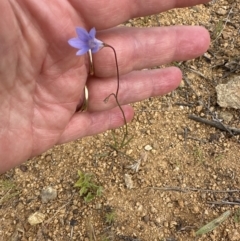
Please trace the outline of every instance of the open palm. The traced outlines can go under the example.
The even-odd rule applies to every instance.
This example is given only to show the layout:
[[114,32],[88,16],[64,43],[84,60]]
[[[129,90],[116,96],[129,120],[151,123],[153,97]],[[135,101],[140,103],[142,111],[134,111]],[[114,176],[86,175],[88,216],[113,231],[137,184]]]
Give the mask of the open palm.
[[[162,1],[152,0],[124,1],[66,0],[51,1],[21,0],[16,1],[11,0],[0,2],[1,15],[0,20],[0,174],[21,163],[31,157],[40,154],[54,145],[66,142],[121,126],[124,122],[122,115],[114,100],[110,100],[107,104],[102,101],[116,89],[116,70],[112,52],[108,49],[104,49],[94,55],[95,73],[92,77],[88,76],[88,56],[75,57],[75,51],[66,42],[75,35],[75,26],[81,26],[88,30],[94,26],[98,31],[97,38],[114,46],[117,52],[121,76],[119,98],[128,121],[133,117],[133,109],[126,104],[153,96],[162,95],[177,87],[181,79],[181,72],[175,67],[160,70],[136,71],[176,60],[184,60],[199,56],[207,49],[209,42],[208,33],[201,27],[178,27],[141,29],[129,28],[111,28],[133,17],[152,14],[174,7],[181,7],[209,1],[205,0],[179,0]],[[86,83],[89,89],[89,108],[87,112],[81,113],[76,112],[76,107],[83,99],[83,90]]]

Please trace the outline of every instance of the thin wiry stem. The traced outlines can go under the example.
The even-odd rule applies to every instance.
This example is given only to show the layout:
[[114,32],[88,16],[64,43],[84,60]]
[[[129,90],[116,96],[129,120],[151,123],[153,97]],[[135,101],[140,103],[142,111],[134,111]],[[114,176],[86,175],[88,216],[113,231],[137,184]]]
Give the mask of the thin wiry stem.
[[125,131],[123,139],[121,143],[120,148],[124,146],[125,144],[125,140],[128,135],[128,128],[126,119],[125,114],[119,102],[118,97],[119,90],[120,86],[119,69],[118,64],[116,51],[115,50],[112,46],[105,43],[104,42],[104,46],[107,47],[111,48],[113,50],[114,54],[116,67],[117,73],[117,88],[115,93],[111,93],[108,97],[106,97],[104,101],[107,102],[110,97],[110,96],[114,96],[114,97],[119,108],[122,113],[124,120]]
[[117,85],[116,94],[115,92],[116,97],[118,97],[119,87],[120,87],[119,76],[119,69],[118,64],[116,51],[115,50],[112,46],[105,43],[104,42],[104,46],[107,47],[111,48],[113,50],[114,54],[116,67],[117,73]]

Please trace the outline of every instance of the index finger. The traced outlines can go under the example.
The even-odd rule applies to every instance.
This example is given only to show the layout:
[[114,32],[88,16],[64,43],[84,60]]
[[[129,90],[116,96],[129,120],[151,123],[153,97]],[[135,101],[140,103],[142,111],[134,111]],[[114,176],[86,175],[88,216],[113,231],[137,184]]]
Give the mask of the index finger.
[[84,1],[74,0],[69,1],[75,9],[80,12],[86,24],[89,28],[94,27],[100,30],[112,27],[122,23],[131,18],[150,15],[158,13],[174,8],[178,8],[197,5],[197,4],[206,3],[210,0],[161,0],[163,1],[155,0],[120,0],[108,0],[110,1],[102,0],[88,0]]

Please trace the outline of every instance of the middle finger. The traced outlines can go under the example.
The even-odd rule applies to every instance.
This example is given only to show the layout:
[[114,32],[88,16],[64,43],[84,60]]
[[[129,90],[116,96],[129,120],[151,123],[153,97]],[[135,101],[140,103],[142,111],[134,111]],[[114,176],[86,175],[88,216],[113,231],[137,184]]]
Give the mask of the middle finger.
[[[120,27],[98,32],[97,38],[106,43],[114,47],[116,51],[120,74],[125,74],[135,70],[146,68],[150,68],[156,66],[169,63],[173,61],[180,61],[195,58],[203,54],[207,50],[210,41],[209,34],[205,28],[196,26],[197,27],[185,26],[172,26],[174,27],[136,28]],[[116,76],[116,68],[114,56],[112,50],[109,48],[103,48],[102,50],[93,56],[95,75],[98,77],[111,77]]]

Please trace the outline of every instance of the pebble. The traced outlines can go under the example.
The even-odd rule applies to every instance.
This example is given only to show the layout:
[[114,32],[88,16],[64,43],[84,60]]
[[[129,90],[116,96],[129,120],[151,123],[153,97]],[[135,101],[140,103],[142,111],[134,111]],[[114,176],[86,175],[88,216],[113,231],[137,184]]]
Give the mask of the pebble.
[[26,165],[20,165],[19,168],[22,172],[26,172],[28,169]]
[[194,206],[193,209],[193,213],[199,213],[200,211],[199,207],[198,206]]
[[151,207],[150,212],[154,214],[157,213],[157,209],[155,207]]
[[159,225],[161,222],[161,220],[159,216],[157,219],[156,217],[156,221]]
[[28,217],[28,223],[29,221],[30,225],[35,225],[43,222],[45,218],[45,215],[44,214],[39,212],[36,212],[32,214]]
[[170,224],[170,228],[172,228],[176,226],[177,226],[177,222],[175,221],[171,221]]
[[149,219],[149,215],[145,215],[142,219],[145,223],[148,223],[150,218]]
[[139,212],[142,212],[143,210],[143,205],[140,204],[137,208],[138,213]]
[[223,107],[227,107],[236,109],[240,109],[240,75],[229,80],[227,84],[220,84],[216,86],[217,97],[217,101],[220,106]]
[[222,8],[219,8],[216,12],[217,14],[222,16],[227,14],[227,10]]
[[196,107],[196,111],[199,113],[202,111],[203,107],[204,106],[200,105]]
[[77,220],[73,219],[71,219],[69,223],[71,227],[72,226],[76,226],[77,224]]
[[149,151],[153,149],[151,145],[147,145],[143,148],[147,151]]
[[183,200],[178,200],[178,205],[182,208],[184,208],[184,204]]
[[172,208],[173,207],[173,203],[168,203],[167,206],[168,208]]
[[44,187],[41,192],[41,199],[42,203],[46,203],[57,198],[57,190],[50,186],[46,186],[48,187]]
[[132,155],[130,154],[134,151],[131,149],[127,150],[126,153],[128,155]]
[[52,161],[52,159],[51,155],[47,155],[45,158],[46,161]]
[[181,80],[180,85],[179,83],[179,88],[183,88],[185,85],[184,80]]
[[228,111],[221,111],[219,114],[219,118],[224,120],[225,123],[229,123],[233,118],[233,115]]
[[103,209],[102,208],[102,203],[97,203],[95,207],[97,210]]
[[133,187],[133,185],[132,176],[128,174],[124,174],[124,178],[125,184],[128,189],[132,189]]
[[163,224],[164,227],[168,228],[169,226],[168,222],[166,220]]

